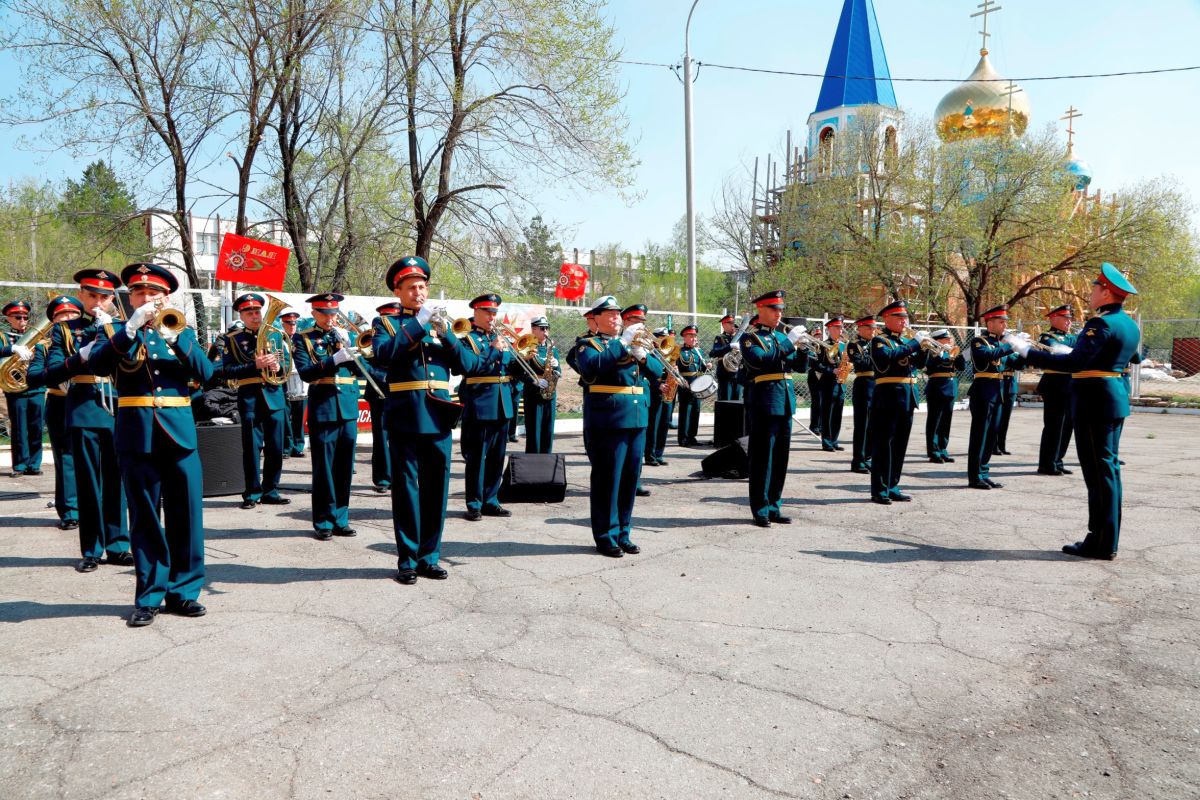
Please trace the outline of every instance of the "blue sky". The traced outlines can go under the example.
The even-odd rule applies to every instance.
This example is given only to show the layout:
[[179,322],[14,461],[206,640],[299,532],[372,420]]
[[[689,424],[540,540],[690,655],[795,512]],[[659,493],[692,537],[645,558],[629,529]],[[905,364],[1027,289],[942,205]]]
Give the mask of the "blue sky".
[[[994,66],[1006,77],[1103,72],[1200,64],[1194,43],[1200,31],[1200,1],[1156,0],[1148,4],[1113,0],[1002,0],[1003,10],[991,17],[989,47]],[[1173,175],[1191,191],[1200,183],[1200,162],[1193,150],[1200,114],[1193,99],[1200,87],[1200,71],[1165,75],[1023,83],[1033,108],[1033,127],[1055,122],[1072,103],[1085,114],[1077,123],[1077,153],[1092,164],[1096,187],[1108,193],[1145,178]],[[536,195],[542,214],[557,226],[565,246],[584,250],[617,241],[636,251],[646,240],[665,241],[684,209],[682,85],[664,68],[625,66],[621,72],[631,133],[637,140],[639,198],[628,204],[610,190],[548,189]],[[819,90],[819,79],[763,75],[702,68],[694,87],[697,211],[707,213],[725,175],[769,151],[781,154],[786,130],[802,132]],[[700,0],[693,23],[692,54],[699,61],[811,72],[824,70],[842,0]],[[979,20],[968,18],[978,0],[875,0],[876,11],[893,77],[966,77],[979,57]],[[691,0],[613,0],[608,11],[627,59],[673,63],[682,59],[684,22]],[[17,133],[0,128],[0,179],[76,177],[88,159],[56,154],[14,152]],[[953,83],[897,83],[894,88],[900,105],[910,114],[927,117]],[[0,80],[13,87],[19,75],[7,55],[0,53]]]

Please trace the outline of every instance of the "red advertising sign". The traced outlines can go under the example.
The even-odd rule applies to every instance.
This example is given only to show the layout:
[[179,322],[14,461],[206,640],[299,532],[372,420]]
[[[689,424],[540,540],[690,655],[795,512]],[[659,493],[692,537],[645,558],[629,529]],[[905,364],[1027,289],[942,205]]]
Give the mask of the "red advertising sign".
[[563,262],[554,295],[558,298],[577,301],[583,298],[587,281],[589,276],[587,270],[580,265]]
[[283,289],[290,253],[289,249],[281,246],[248,238],[227,232],[223,237],[216,268],[216,279],[231,281],[259,286],[265,289],[279,291]]

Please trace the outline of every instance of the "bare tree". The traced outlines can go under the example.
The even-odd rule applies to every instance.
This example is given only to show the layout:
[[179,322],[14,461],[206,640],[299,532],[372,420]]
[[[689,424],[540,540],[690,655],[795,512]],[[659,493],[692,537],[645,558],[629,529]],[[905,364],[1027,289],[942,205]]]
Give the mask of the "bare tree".
[[707,220],[707,233],[702,244],[704,249],[716,253],[721,260],[746,271],[752,282],[759,261],[754,251],[752,235],[753,215],[752,179],[744,166],[725,176],[718,194],[714,198],[714,208]]

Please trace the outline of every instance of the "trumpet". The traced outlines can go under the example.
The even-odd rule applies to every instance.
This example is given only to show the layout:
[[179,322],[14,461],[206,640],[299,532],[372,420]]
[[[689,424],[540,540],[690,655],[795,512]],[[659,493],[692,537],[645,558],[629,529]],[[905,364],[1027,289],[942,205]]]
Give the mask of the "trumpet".
[[[373,331],[369,329],[364,331],[344,313],[338,310],[335,324],[353,333],[355,345],[359,347],[364,338],[369,346],[373,338]],[[387,398],[386,394],[374,379],[367,365],[363,362],[361,354],[355,353],[353,357],[353,361],[363,377],[380,398]],[[338,346],[340,350],[340,341]]]
[[184,312],[169,305],[165,297],[155,301],[158,308],[153,323],[155,328],[164,330],[177,336],[187,325],[186,317]]
[[[920,347],[930,353],[939,354],[949,352],[951,347],[942,345],[935,340],[927,337],[921,340]],[[906,327],[901,334],[903,338],[915,338],[916,332],[914,329]]]
[[445,309],[439,306],[435,308],[430,319],[431,326],[442,336],[452,333],[458,338],[462,338],[470,331],[472,324],[470,320],[465,318],[451,319]]

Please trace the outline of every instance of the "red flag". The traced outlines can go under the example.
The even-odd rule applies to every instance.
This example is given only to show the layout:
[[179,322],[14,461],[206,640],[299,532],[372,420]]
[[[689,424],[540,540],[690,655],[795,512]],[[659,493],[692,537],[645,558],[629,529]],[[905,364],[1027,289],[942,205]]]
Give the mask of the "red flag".
[[290,253],[288,248],[226,232],[223,237],[216,268],[216,278],[259,286],[265,289],[279,291],[283,289]]
[[558,279],[555,294],[557,298],[577,301],[583,298],[589,274],[581,265],[564,262],[561,267],[560,275]]

